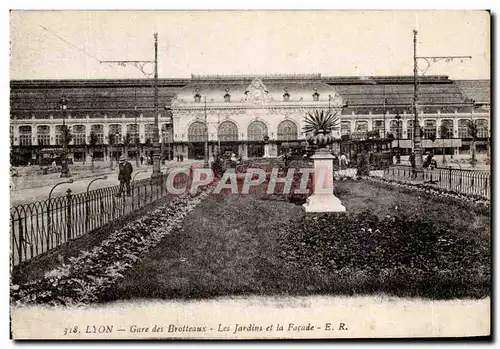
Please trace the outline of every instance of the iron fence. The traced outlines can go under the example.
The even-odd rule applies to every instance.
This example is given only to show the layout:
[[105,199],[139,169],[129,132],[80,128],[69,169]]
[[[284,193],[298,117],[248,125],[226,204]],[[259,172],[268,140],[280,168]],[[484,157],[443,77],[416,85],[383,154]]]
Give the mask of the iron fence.
[[[76,194],[73,194],[69,188],[65,195],[31,203],[10,207],[11,259],[12,266],[15,267],[35,257],[45,253],[71,240],[98,229],[115,220],[126,216],[133,212],[159,200],[167,195],[166,185],[167,175],[161,175],[158,180],[153,181],[149,178],[131,182],[130,196],[117,196],[119,189],[119,185]],[[190,177],[179,173],[174,178],[173,185],[177,188],[182,188],[187,186]]]
[[445,168],[441,168],[429,169],[425,168],[421,171],[414,171],[411,166],[399,165],[397,166],[392,166],[384,170],[383,174],[384,178],[393,179],[398,179],[414,181],[435,185],[436,187],[457,192],[462,194],[475,195],[490,199],[491,195],[491,180],[490,173],[486,171],[471,170],[467,169]]

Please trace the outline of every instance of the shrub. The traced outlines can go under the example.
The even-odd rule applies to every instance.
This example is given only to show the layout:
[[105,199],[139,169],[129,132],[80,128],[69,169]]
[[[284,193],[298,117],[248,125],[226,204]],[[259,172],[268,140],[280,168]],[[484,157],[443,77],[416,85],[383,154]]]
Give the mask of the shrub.
[[491,273],[490,266],[490,251],[487,243],[482,244],[456,237],[452,228],[439,226],[431,221],[411,219],[403,215],[386,217],[382,220],[368,212],[357,214],[329,214],[307,215],[303,220],[299,219],[284,228],[288,232],[280,242],[283,247],[281,257],[296,268],[314,269],[340,280],[338,286],[359,293],[370,293],[380,291],[396,294],[404,293],[408,295],[436,298],[471,297],[484,297],[489,295]]

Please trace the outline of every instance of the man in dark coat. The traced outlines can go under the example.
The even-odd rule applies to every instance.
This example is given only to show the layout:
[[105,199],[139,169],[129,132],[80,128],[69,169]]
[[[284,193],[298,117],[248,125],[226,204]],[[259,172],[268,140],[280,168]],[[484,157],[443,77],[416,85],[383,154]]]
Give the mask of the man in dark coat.
[[416,153],[412,152],[409,157],[410,165],[411,163],[412,173],[412,178],[416,178],[417,177],[416,168],[416,163],[415,154]]
[[123,192],[124,186],[126,187],[126,192],[128,197],[129,196],[131,195],[130,191],[130,187],[131,175],[133,171],[132,165],[128,162],[124,156],[122,156],[119,160],[119,170],[118,179],[120,182],[120,186],[119,191],[116,196],[120,197]]

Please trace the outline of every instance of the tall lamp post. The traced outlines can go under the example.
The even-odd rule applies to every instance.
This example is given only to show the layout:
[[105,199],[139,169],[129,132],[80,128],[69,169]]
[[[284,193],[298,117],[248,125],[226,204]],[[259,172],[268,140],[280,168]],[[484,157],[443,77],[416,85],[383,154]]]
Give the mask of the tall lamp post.
[[155,53],[154,64],[154,116],[153,139],[153,168],[152,179],[161,176],[160,167],[160,157],[159,130],[159,126],[158,103],[158,35],[156,32],[154,35],[154,49]]
[[417,168],[422,168],[422,150],[421,143],[420,126],[418,122],[418,81],[419,77],[418,72],[418,60],[425,61],[426,65],[425,69],[421,70],[422,76],[426,73],[434,63],[443,60],[446,62],[450,62],[456,59],[460,59],[462,63],[466,59],[471,59],[471,56],[417,56],[417,36],[418,32],[415,30],[413,30],[414,66],[414,95],[413,102],[414,124],[414,143],[415,163]]
[[69,172],[67,152],[68,153],[67,145],[68,147],[69,134],[66,123],[65,123],[67,107],[67,98],[63,95],[60,103],[62,114],[63,121],[62,130],[62,135],[63,149],[61,163],[61,173],[60,177],[67,178],[71,176]]
[[207,168],[208,166],[208,129],[207,118],[206,99],[206,95],[204,98],[204,114],[205,128],[204,147],[204,167]]
[[136,149],[136,166],[138,169],[139,165],[139,137],[137,121],[138,114],[137,105],[137,92],[136,87],[134,90],[135,94],[134,103],[134,141]]
[[397,121],[397,152],[396,163],[399,164],[400,164],[400,135],[401,125],[400,127],[401,116],[398,114],[396,114],[395,118]]
[[[173,115],[168,115],[168,110],[171,110],[171,106],[165,105],[164,110],[165,108],[165,114],[167,118],[167,124],[165,125],[170,125],[165,127],[165,131],[164,133],[168,133],[168,129],[170,129],[170,136],[167,137],[167,149],[168,155],[167,159],[170,160],[168,161],[173,160],[173,157],[171,158],[173,144],[171,146],[171,142],[173,143],[174,137],[174,131],[173,126],[174,128],[173,121]],[[164,140],[165,138],[165,134],[164,135]]]
[[146,72],[145,67],[147,64],[154,63],[153,87],[154,93],[154,117],[153,140],[153,171],[151,177],[156,178],[161,175],[160,168],[160,146],[159,141],[158,98],[158,33],[154,33],[154,61],[140,60],[100,60],[100,64],[118,64],[125,67],[127,64],[131,64],[141,71],[145,76],[149,77],[152,75]]

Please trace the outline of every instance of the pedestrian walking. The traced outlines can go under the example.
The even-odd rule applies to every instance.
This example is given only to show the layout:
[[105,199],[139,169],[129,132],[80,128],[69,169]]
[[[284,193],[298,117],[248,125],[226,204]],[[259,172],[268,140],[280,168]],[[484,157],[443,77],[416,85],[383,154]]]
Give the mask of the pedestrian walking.
[[130,187],[131,175],[133,171],[132,165],[128,162],[124,156],[122,156],[119,160],[119,172],[118,179],[120,182],[119,192],[115,196],[120,197],[123,192],[124,187],[125,187],[127,196],[131,195],[130,191]]
[[341,169],[346,169],[347,165],[347,158],[343,152],[340,157],[340,161]]
[[143,155],[142,154],[140,157],[140,163],[142,167],[144,159]]
[[411,163],[412,173],[412,178],[416,178],[417,177],[416,170],[416,165],[415,154],[416,153],[412,152],[409,157],[410,165]]

